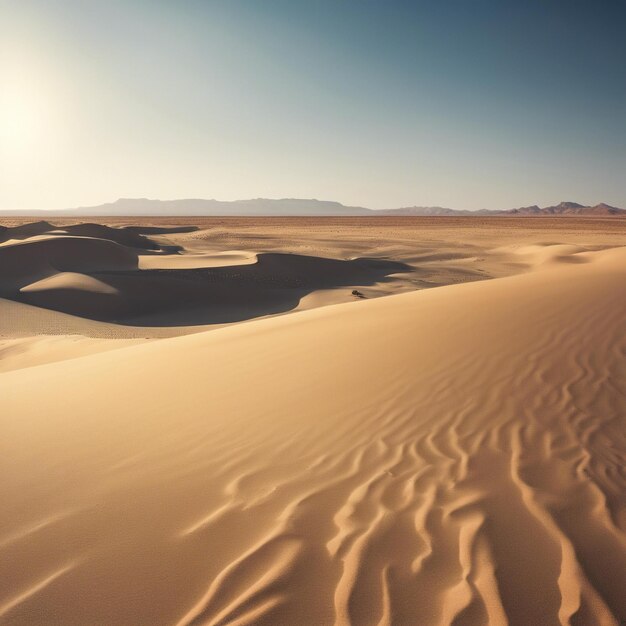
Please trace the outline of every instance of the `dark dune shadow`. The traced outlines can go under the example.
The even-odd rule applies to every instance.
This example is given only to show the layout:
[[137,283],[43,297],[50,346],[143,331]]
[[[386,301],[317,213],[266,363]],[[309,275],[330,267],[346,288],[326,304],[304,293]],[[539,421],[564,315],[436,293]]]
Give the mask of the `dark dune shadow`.
[[178,270],[142,270],[92,271],[87,274],[115,289],[115,293],[97,293],[58,288],[18,294],[15,299],[30,304],[96,320],[143,326],[177,326],[227,323],[288,311],[296,307],[302,297],[316,290],[350,286],[365,286],[386,280],[390,274],[412,270],[406,264],[386,260],[362,258],[346,261],[289,254],[270,253],[258,255],[258,263],[250,265]]
[[199,230],[199,226],[172,226],[170,227],[166,226],[162,227],[154,226],[125,226],[121,229],[138,234],[149,235],[185,233],[195,232]]
[[[176,254],[181,248],[153,241],[146,235],[195,231],[195,226],[167,227],[136,226],[117,228],[95,223],[84,223],[60,227],[43,221],[18,226],[0,231],[0,240],[17,239],[17,244],[0,247],[0,296],[13,300],[94,320],[141,326],[178,326],[226,323],[289,311],[297,306],[302,297],[316,290],[370,285],[387,280],[391,274],[412,271],[407,264],[382,259],[360,258],[347,261],[294,254],[272,253],[259,254],[255,264],[195,269],[138,269],[139,254]],[[43,234],[52,235],[43,239],[28,239]]]

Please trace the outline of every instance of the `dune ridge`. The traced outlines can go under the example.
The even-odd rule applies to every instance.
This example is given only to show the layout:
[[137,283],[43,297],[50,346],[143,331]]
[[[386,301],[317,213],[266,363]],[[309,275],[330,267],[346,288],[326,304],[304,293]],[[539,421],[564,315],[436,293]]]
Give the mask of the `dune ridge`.
[[583,262],[572,263],[558,253],[537,269],[520,275],[332,306],[6,373],[0,376],[1,459],[3,512],[0,527],[0,579],[7,581],[0,597],[0,620],[13,624],[415,624],[618,624],[626,618],[626,475],[625,392],[621,381],[626,380],[626,247],[582,254]]

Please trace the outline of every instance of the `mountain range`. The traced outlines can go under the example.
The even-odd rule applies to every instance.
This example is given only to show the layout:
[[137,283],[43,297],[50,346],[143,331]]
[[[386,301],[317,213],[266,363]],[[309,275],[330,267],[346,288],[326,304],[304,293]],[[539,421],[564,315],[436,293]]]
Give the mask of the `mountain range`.
[[194,217],[207,216],[626,216],[626,210],[603,203],[592,206],[583,205],[575,202],[562,202],[558,205],[542,207],[535,205],[513,209],[468,211],[441,207],[428,207],[418,206],[378,210],[344,205],[338,202],[312,199],[255,199],[232,201],[222,201],[211,199],[195,199],[161,200],[142,198],[121,198],[114,202],[99,205],[60,210],[38,210],[32,211],[0,210],[0,216],[44,215],[51,216],[186,216]]
[[626,210],[603,203],[592,206],[583,205],[575,202],[566,201],[556,205],[541,208],[537,205],[503,210],[482,210],[474,211],[460,210],[441,207],[409,207],[379,211],[388,215],[441,216],[556,216],[564,215],[577,216],[626,216]]

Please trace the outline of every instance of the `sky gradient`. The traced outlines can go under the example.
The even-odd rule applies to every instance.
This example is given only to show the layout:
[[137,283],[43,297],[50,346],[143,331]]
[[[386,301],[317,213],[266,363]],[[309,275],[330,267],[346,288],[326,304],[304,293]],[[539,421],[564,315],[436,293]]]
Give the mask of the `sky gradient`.
[[122,197],[243,199],[257,197],[311,197],[376,208],[437,205],[469,209],[496,209],[569,200],[592,204],[602,201],[626,208],[626,2],[622,0],[427,1],[361,0],[170,0],[0,0],[0,209],[62,208],[98,204]]

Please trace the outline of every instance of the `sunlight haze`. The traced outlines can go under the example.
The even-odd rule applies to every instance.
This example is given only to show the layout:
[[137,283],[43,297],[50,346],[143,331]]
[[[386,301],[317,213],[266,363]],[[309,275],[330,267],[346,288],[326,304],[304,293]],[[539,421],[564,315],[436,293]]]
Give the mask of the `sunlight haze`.
[[108,202],[120,197],[243,199],[261,197],[321,198],[374,208],[426,205],[498,209],[531,204],[553,204],[563,200],[626,205],[622,174],[626,167],[626,41],[622,32],[626,10],[621,2],[488,3],[484,2],[335,2],[155,1],[0,0],[0,209],[64,208]]

